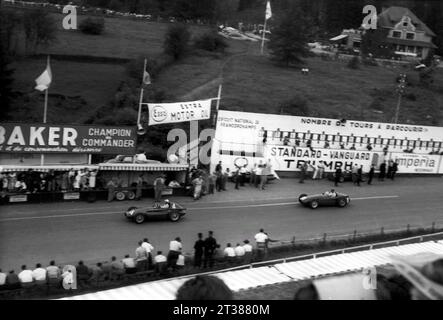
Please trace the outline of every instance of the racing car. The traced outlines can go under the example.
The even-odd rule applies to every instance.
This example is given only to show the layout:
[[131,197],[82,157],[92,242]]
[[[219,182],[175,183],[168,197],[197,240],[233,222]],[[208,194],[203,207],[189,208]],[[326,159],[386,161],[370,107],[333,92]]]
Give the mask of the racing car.
[[186,208],[179,204],[168,200],[163,201],[165,202],[154,204],[153,206],[141,207],[132,207],[128,208],[124,215],[128,219],[133,221],[137,224],[141,224],[149,218],[155,218],[159,217],[168,218],[170,221],[175,222],[179,221],[186,213]]
[[304,194],[299,195],[299,202],[304,206],[308,206],[314,210],[320,206],[336,206],[343,207],[347,206],[350,202],[350,198],[348,195],[331,191],[333,192],[325,192],[321,194],[310,195]]

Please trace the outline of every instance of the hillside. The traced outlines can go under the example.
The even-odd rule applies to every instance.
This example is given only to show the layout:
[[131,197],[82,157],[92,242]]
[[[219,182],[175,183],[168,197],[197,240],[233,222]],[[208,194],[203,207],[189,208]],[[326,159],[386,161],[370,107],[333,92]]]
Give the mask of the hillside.
[[[302,75],[299,68],[283,68],[275,65],[265,56],[259,55],[259,42],[247,42],[235,40],[227,40],[229,47],[224,55],[198,51],[190,52],[186,58],[166,68],[147,90],[160,89],[167,92],[168,98],[175,101],[209,98],[217,95],[218,78],[223,78],[222,109],[270,113],[297,114],[297,110],[280,107],[281,102],[293,99],[296,104],[305,106],[311,116],[346,118],[365,120],[391,121],[397,100],[395,89],[395,77],[401,72],[405,72],[413,85],[407,88],[407,95],[403,100],[400,118],[402,122],[436,125],[442,124],[441,108],[443,101],[443,70],[438,70],[433,87],[429,89],[418,88],[418,74],[410,69],[361,66],[358,70],[349,69],[344,61],[326,61],[316,57],[305,60],[311,72],[308,76]],[[88,36],[76,31],[58,30],[56,42],[44,49],[40,53],[132,59],[141,56],[154,57],[162,52],[163,38],[169,23],[145,22],[114,18],[106,18],[106,33],[100,36]],[[71,114],[70,122],[83,122],[87,113],[107,104],[113,99],[120,82],[128,80],[124,63],[92,63],[85,59],[78,61],[54,60],[52,65],[55,82],[49,93],[83,98],[88,107],[81,112]],[[15,90],[22,93],[33,93],[34,79],[44,70],[45,62],[43,57],[23,60],[15,63]],[[38,120],[40,101],[30,99],[27,103]],[[209,27],[189,26],[194,37],[207,31]],[[50,121],[60,120],[60,116],[49,112]],[[23,120],[20,113],[15,116],[16,120]],[[54,15],[58,20],[63,15]]]

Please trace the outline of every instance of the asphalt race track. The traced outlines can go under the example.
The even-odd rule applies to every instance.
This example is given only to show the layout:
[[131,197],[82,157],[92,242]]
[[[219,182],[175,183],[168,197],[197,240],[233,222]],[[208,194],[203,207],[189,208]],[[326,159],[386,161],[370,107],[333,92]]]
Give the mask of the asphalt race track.
[[395,181],[375,182],[372,186],[353,187],[352,183],[344,183],[337,191],[348,193],[353,200],[347,208],[319,208],[314,210],[300,206],[297,200],[299,193],[319,193],[331,188],[331,182],[307,180],[304,185],[293,179],[285,179],[272,183],[264,192],[248,186],[234,193],[231,183],[228,191],[204,197],[201,201],[194,202],[191,198],[174,199],[188,207],[188,214],[178,224],[167,221],[153,221],[138,225],[125,220],[122,212],[131,205],[151,205],[152,198],[137,202],[109,202],[101,201],[94,203],[78,202],[38,204],[17,204],[0,207],[0,268],[4,270],[19,269],[23,263],[33,268],[38,261],[46,266],[52,258],[59,264],[76,262],[81,259],[89,263],[106,260],[114,255],[121,259],[125,253],[133,255],[139,239],[148,237],[157,250],[167,253],[169,241],[179,235],[182,239],[185,253],[192,253],[196,234],[213,230],[217,240],[224,248],[227,242],[235,244],[246,239],[252,240],[258,229],[263,228],[268,232],[272,239],[289,240],[294,236],[298,239],[312,238],[324,234],[346,234],[355,231],[375,230],[383,227],[387,230],[405,228],[408,223],[412,227],[421,226],[430,227],[433,221],[443,227],[443,177],[399,178]]

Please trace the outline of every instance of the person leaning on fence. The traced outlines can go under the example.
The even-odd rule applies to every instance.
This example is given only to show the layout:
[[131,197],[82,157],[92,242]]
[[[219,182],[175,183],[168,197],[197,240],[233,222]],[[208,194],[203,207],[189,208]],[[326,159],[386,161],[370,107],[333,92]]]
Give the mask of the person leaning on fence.
[[137,272],[136,263],[133,257],[132,259],[129,254],[126,254],[124,259],[122,259],[122,263],[126,274],[133,274]]
[[268,235],[266,233],[265,234],[263,229],[260,229],[259,233],[256,234],[255,237],[257,248],[257,260],[261,260],[265,257],[266,251],[266,247],[268,239]]
[[122,262],[118,261],[117,260],[115,256],[114,255],[111,259],[111,263],[110,264],[111,268],[110,273],[110,279],[112,280],[121,278],[125,272],[124,267]]
[[204,259],[203,266],[205,269],[208,265],[211,269],[212,268],[214,264],[214,253],[217,246],[217,242],[215,238],[213,236],[213,231],[209,231],[208,233],[208,237],[204,240]]
[[168,268],[172,268],[172,270],[176,270],[177,266],[177,261],[182,250],[182,246],[180,237],[176,237],[174,240],[170,241],[169,248],[169,250],[167,260]]
[[36,270],[35,268],[32,272],[33,279],[36,285],[45,285],[47,282],[47,271],[43,268],[42,267],[40,263],[37,263],[36,266]]
[[61,272],[59,267],[55,265],[55,261],[53,260],[51,260],[49,265],[46,269],[48,282],[50,284],[56,285],[60,283],[61,278]]
[[202,233],[198,233],[198,239],[195,243],[194,246],[195,253],[194,251],[194,267],[199,268],[201,268],[203,255],[204,251],[204,240],[201,238],[203,237]]
[[235,261],[236,256],[234,248],[233,249],[230,243],[227,243],[226,248],[224,250],[224,256],[228,263],[234,263]]
[[162,254],[162,251],[158,251],[156,257],[155,255],[154,260],[155,270],[158,274],[163,275],[167,273],[167,257]]
[[148,263],[148,269],[150,269],[152,265],[152,254],[154,250],[154,248],[151,243],[150,244],[148,238],[144,238],[143,241],[142,246],[145,250],[147,254],[148,258],[147,265]]
[[22,265],[21,269],[23,270],[17,275],[23,288],[28,288],[34,286],[34,281],[32,271],[27,269],[26,265]]
[[245,255],[245,250],[243,246],[238,243],[234,249],[236,258],[236,262],[241,263],[245,262],[244,261]]
[[253,248],[249,241],[247,239],[243,241],[244,243],[243,247],[245,252],[244,258],[244,262],[246,263],[250,263],[252,262]]
[[137,271],[141,272],[142,271],[146,271],[148,268],[148,254],[142,244],[144,242],[140,241],[138,243],[139,246],[136,248],[135,253],[135,259],[136,263]]

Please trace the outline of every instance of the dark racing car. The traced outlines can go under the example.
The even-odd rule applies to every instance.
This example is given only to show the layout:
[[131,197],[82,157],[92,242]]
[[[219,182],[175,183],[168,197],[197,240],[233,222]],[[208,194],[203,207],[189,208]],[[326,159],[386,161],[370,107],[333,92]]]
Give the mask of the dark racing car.
[[165,200],[163,203],[152,206],[142,207],[139,208],[135,207],[130,207],[124,214],[126,218],[133,221],[138,224],[142,223],[149,218],[166,218],[173,222],[179,221],[186,213],[186,208],[179,204],[168,200]]
[[302,194],[299,197],[299,202],[303,205],[315,209],[321,206],[336,206],[343,207],[347,206],[350,202],[350,197],[345,194],[337,193],[333,190],[330,192],[325,192],[321,194],[312,195]]

